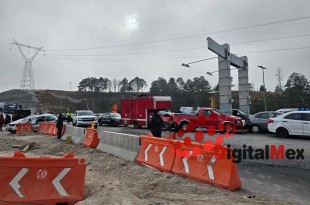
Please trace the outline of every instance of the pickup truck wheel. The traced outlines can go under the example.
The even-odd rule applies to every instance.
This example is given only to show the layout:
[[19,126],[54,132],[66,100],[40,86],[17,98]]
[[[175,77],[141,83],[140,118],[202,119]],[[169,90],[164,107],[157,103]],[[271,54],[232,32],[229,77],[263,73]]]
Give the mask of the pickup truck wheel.
[[179,128],[184,130],[185,131],[189,131],[187,130],[188,128],[188,122],[182,122],[179,127],[181,127]]
[[167,130],[168,130],[170,125],[169,124],[168,122],[164,121],[164,125],[163,125],[162,129]]
[[[225,128],[225,132],[232,133],[233,131],[233,125],[229,123],[226,123],[224,124]],[[229,125],[231,126],[228,126]]]

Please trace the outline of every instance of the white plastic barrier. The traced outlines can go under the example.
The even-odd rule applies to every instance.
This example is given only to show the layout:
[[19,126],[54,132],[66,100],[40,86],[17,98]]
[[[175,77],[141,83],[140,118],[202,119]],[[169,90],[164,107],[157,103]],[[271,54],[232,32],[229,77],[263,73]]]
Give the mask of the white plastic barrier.
[[109,153],[124,159],[132,161],[135,159],[139,150],[140,145],[139,144],[139,136],[122,133],[113,132],[107,131],[103,131],[99,133],[100,141],[100,142],[97,148],[98,149],[104,152]]

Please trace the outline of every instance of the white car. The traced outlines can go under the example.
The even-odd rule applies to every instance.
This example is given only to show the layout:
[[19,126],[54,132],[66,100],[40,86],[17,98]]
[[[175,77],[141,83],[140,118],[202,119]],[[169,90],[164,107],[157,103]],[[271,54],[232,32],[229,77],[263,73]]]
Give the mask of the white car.
[[95,123],[95,127],[97,127],[98,123],[98,119],[96,115],[90,110],[77,110],[79,111],[75,111],[74,115],[72,120],[73,126],[91,126],[92,121],[93,122]]
[[268,130],[273,133],[275,133],[280,137],[286,137],[290,135],[295,135],[310,136],[310,111],[292,111],[279,116],[274,118],[270,118],[268,124]]
[[16,133],[16,125],[20,123],[26,123],[28,122],[32,124],[32,127],[34,132],[38,131],[39,127],[39,123],[42,122],[56,122],[57,118],[55,115],[51,114],[43,114],[39,115],[34,115],[26,117],[10,123],[6,126],[6,130],[12,133],[12,134]]

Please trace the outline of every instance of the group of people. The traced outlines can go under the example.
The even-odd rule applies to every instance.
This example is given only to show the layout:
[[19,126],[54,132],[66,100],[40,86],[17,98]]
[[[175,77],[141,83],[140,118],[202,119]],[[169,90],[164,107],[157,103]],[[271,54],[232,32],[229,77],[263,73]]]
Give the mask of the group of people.
[[11,122],[11,117],[8,113],[5,117],[4,119],[3,113],[0,113],[0,131],[2,131],[3,124],[5,126]]

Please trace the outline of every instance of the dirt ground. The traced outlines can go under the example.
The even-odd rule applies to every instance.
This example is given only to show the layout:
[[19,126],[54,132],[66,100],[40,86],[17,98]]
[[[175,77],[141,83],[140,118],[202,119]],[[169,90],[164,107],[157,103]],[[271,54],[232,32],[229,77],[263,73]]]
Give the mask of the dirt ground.
[[45,155],[63,156],[67,152],[75,153],[76,157],[85,158],[87,163],[85,185],[85,199],[77,204],[80,205],[120,204],[146,204],[150,205],[173,204],[287,204],[284,202],[256,197],[254,198],[246,198],[252,195],[250,191],[243,189],[238,191],[232,192],[220,189],[207,184],[200,183],[168,173],[163,173],[154,169],[136,164],[132,162],[124,160],[112,155],[93,149],[86,148],[81,145],[71,144],[66,144],[63,140],[58,140],[54,137],[38,135],[26,136],[18,136],[2,131],[0,134],[0,156],[9,155],[18,150],[17,148],[11,148],[11,145],[24,145],[34,141],[39,144],[41,148],[28,151],[25,155],[34,155],[38,156]]

